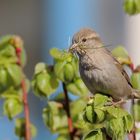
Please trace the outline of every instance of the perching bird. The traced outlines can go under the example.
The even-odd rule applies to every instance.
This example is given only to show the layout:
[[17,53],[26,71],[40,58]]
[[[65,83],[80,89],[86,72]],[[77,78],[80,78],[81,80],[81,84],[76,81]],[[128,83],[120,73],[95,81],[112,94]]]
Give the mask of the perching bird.
[[125,100],[125,99],[130,98],[134,96],[139,96],[140,98],[140,95],[136,95],[135,90],[133,89],[128,76],[121,65],[104,46],[99,36],[96,32],[91,29],[87,28],[84,28],[75,34],[72,40],[72,44],[68,51],[76,53],[79,57],[79,68],[81,77],[83,81],[92,94],[96,94],[94,93],[99,93],[111,96],[112,97],[114,101],[118,101]]

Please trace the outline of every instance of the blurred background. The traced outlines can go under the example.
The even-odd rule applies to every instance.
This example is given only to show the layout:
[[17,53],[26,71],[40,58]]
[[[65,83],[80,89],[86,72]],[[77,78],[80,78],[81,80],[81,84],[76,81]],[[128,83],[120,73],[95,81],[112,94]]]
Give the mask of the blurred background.
[[[49,49],[52,47],[57,47],[63,49],[67,49],[70,44],[70,40],[75,32],[84,27],[90,27],[99,33],[102,39],[107,46],[111,44],[112,48],[120,44],[124,45],[128,50],[135,64],[140,64],[140,58],[139,54],[140,50],[140,38],[139,40],[140,32],[140,15],[135,16],[131,17],[124,14],[122,6],[123,0],[71,0],[63,0],[59,1],[55,0],[0,0],[0,36],[8,34],[15,34],[19,35],[23,38],[28,58],[27,67],[26,65],[25,72],[31,80],[34,69],[35,64],[41,61],[52,63],[52,61],[49,55]],[[31,119],[33,123],[37,126],[38,130],[38,136],[33,140],[55,140],[56,136],[49,133],[49,132],[45,127],[41,117],[42,107],[46,104],[34,96],[32,92],[29,95],[29,100],[31,115]],[[14,121],[10,122],[7,118],[2,115],[2,103],[0,103],[0,140],[15,140],[19,139],[14,135]]]

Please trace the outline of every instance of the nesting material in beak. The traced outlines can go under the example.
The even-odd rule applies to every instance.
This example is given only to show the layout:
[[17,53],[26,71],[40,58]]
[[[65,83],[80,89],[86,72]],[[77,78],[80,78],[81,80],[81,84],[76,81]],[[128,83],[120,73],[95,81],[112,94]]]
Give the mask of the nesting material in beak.
[[77,49],[77,44],[72,44],[69,48],[69,50],[68,51],[72,53],[74,53]]

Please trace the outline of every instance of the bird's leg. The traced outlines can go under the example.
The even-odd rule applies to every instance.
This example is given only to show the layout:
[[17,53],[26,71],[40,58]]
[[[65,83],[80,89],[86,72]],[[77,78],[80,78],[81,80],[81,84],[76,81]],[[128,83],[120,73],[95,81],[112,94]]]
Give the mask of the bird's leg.
[[112,105],[115,106],[121,105],[127,102],[126,101],[126,100],[122,98],[122,99],[116,102],[115,103],[112,99]]
[[122,97],[122,99],[116,102],[111,99],[110,98],[109,102],[106,103],[105,106],[116,106],[126,103],[126,99],[125,101]]

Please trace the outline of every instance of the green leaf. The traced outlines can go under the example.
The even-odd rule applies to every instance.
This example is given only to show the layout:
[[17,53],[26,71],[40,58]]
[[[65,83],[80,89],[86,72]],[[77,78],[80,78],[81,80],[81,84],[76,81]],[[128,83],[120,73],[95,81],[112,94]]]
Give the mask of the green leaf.
[[2,93],[0,97],[6,99],[13,98],[11,99],[16,99],[22,101],[22,96],[23,96],[21,92],[20,93],[19,89],[14,89],[14,87],[11,87],[9,88]]
[[68,91],[75,95],[82,96],[87,96],[89,92],[87,88],[81,79],[82,78],[77,77],[76,79],[75,77],[74,83],[68,83],[66,86]]
[[79,90],[81,95],[88,95],[89,93],[89,91],[85,85],[81,78],[76,78],[75,82],[74,82],[77,87]]
[[[80,116],[79,117],[80,113],[82,113],[84,109],[86,106],[86,102],[85,98],[80,98],[72,102],[70,102],[70,106],[72,119],[76,124],[78,120]],[[79,107],[80,105],[80,109]]]
[[8,59],[10,57],[18,57],[16,55],[15,48],[10,44],[8,44],[2,47],[4,48],[0,50],[0,56],[2,57],[6,57]]
[[47,107],[43,109],[43,114],[42,115],[44,122],[45,125],[51,129],[49,130],[53,130],[52,126],[53,128],[53,115],[52,111],[50,107]]
[[39,75],[38,75],[36,79],[37,81],[36,80],[37,84],[37,85],[39,89],[43,94],[45,96],[47,96],[48,92],[50,92],[49,89],[50,91],[50,86],[47,85],[51,84],[49,82],[50,76],[44,73]]
[[125,135],[124,124],[123,119],[121,118],[115,118],[117,119],[112,119],[109,121],[107,121],[106,126],[106,131],[108,135],[113,139],[111,140],[124,140]]
[[130,15],[138,14],[137,13],[137,12],[135,0],[125,0],[124,3],[123,7],[125,12]]
[[47,68],[45,63],[41,62],[39,63],[35,66],[35,75],[46,70],[46,68]]
[[43,109],[43,115],[42,115],[45,125],[49,128],[51,132],[56,133],[62,134],[66,134],[68,133],[67,118],[65,112],[62,107],[62,104],[56,102],[50,101],[52,102],[48,102],[48,106],[47,107]]
[[108,99],[108,97],[104,95],[98,94],[97,93],[94,97],[94,107],[102,107],[107,103]]
[[37,129],[35,125],[33,124],[31,124],[31,133],[32,137],[36,137],[37,133]]
[[96,119],[96,115],[94,111],[94,109],[92,105],[87,105],[89,106],[86,106],[85,112],[86,120],[91,123],[95,123]]
[[132,83],[133,88],[140,90],[140,73],[134,73],[131,75],[131,80],[130,78],[131,81],[131,85]]
[[30,86],[30,80],[25,77],[24,80],[25,80],[26,92],[28,93],[30,89],[31,84]]
[[0,65],[4,65],[5,66],[9,64],[16,64],[18,60],[17,57],[8,57],[8,58],[0,56],[0,61],[1,59],[0,64]]
[[109,107],[106,107],[106,110],[109,115],[115,118],[118,118],[123,117],[127,115],[129,115],[127,114],[129,113],[124,110],[120,108],[111,106],[107,106]]
[[8,84],[7,73],[7,72],[5,68],[1,66],[0,67],[0,92],[4,92],[2,91],[6,90],[7,86],[8,88],[7,82]]
[[80,91],[74,83],[70,83],[66,85],[67,90],[73,94],[75,95],[79,95],[77,96],[81,95],[81,92]]
[[[23,118],[18,118],[17,120],[16,118],[15,125],[15,134],[20,138],[25,138],[25,119]],[[37,129],[36,129],[35,125],[31,124],[31,133],[32,137],[35,137],[37,133]]]
[[100,129],[98,130],[93,130],[89,132],[89,133],[84,136],[83,140],[106,140],[106,138],[102,131]]
[[6,117],[7,115],[10,120],[14,117],[21,113],[23,109],[22,103],[18,100],[17,99],[9,98],[11,99],[7,99],[4,103],[3,109],[4,111],[4,115],[5,113]]
[[3,46],[7,45],[12,37],[12,35],[7,35],[0,38],[0,51],[3,47]]
[[32,81],[32,85],[36,95],[39,96],[44,96],[46,97],[50,95],[55,92],[58,87],[59,83],[57,78],[54,73],[53,69],[50,69],[49,65],[48,67],[44,64],[41,63],[36,66],[36,70],[34,71],[36,71],[34,77]]
[[105,112],[103,110],[99,109],[94,109],[94,110],[96,114],[96,123],[100,123],[104,121],[105,119]]
[[64,51],[60,51],[60,50],[56,48],[52,48],[50,51],[51,56],[55,59],[58,60],[63,60],[70,59],[71,61],[71,53],[66,52]]
[[57,140],[69,140],[71,139],[67,136],[69,135],[59,135],[57,138]]
[[21,69],[18,65],[14,64],[10,64],[6,66],[8,74],[9,74],[9,78],[12,80],[11,83],[12,81],[11,85],[13,82],[13,86],[17,86],[20,85],[23,78],[23,76],[21,70]]
[[74,79],[75,75],[75,72],[73,66],[72,67],[71,63],[67,63],[66,65],[65,63],[64,70],[64,78],[66,82],[70,82]]
[[65,61],[61,62],[57,62],[54,66],[54,70],[55,74],[59,80],[63,81],[64,82],[65,81],[64,74],[64,67],[66,63]]
[[135,0],[136,7],[137,11],[137,13],[140,13],[140,0]]
[[112,50],[112,55],[122,64],[131,64],[131,60],[129,56],[127,51],[121,46],[120,46],[116,47],[116,48]]
[[78,58],[73,55],[72,57],[72,61],[70,62],[73,67],[75,74],[76,77],[79,77],[79,65]]
[[124,122],[125,132],[130,132],[133,128],[134,125],[134,121],[131,115],[129,113],[128,115],[123,117]]
[[34,94],[39,97],[46,96],[46,94],[45,96],[43,92],[39,90],[36,80],[36,78],[34,78],[31,83],[31,84],[33,88]]
[[139,101],[135,103],[132,107],[134,113],[134,117],[135,121],[140,122],[140,101]]

